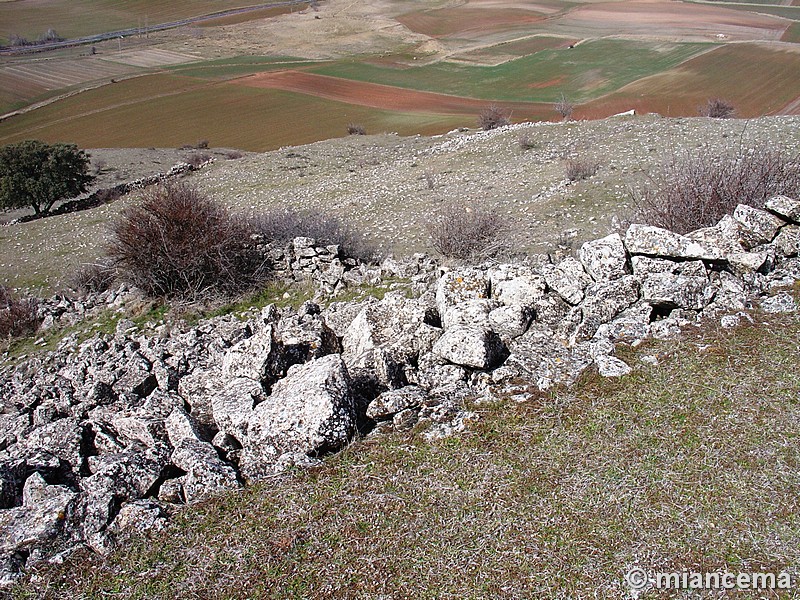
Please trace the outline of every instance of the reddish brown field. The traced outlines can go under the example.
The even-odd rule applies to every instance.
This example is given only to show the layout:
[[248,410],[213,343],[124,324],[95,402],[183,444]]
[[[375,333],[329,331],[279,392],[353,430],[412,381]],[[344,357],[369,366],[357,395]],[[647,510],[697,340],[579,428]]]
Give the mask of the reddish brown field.
[[492,10],[484,8],[464,6],[427,11],[418,11],[397,17],[398,21],[412,31],[433,37],[460,36],[471,33],[486,34],[504,30],[515,29],[539,22],[546,18],[536,11],[514,8],[500,8]]
[[800,79],[796,75],[800,70],[800,51],[791,47],[754,44],[726,45],[688,61],[675,69],[637,81],[614,93],[587,104],[576,115],[583,118],[599,118],[632,109],[642,112],[655,112],[668,116],[695,116],[708,98],[721,97],[733,103],[740,117],[782,114],[800,114]]
[[754,40],[779,40],[792,22],[782,18],[713,6],[663,0],[641,1],[633,1],[589,4],[578,7],[559,19],[553,30],[576,34],[583,32],[596,37],[604,32],[610,35],[649,35],[665,38],[673,37],[685,40],[702,40],[715,39],[717,35],[725,35],[727,40],[743,41]]
[[[465,114],[476,115],[491,102],[483,100],[418,91],[377,84],[356,81],[293,70],[259,74],[235,80],[230,84],[259,88],[276,89],[309,95],[354,105],[394,111],[461,115]],[[511,111],[516,120],[541,119],[550,119],[553,115],[552,105],[543,103],[499,102],[497,105]]]

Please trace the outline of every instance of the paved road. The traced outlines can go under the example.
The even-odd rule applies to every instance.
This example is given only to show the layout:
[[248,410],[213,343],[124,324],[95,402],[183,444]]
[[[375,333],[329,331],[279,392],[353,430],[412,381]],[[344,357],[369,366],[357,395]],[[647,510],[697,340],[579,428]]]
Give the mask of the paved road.
[[[140,34],[143,30],[137,27],[55,42],[51,42],[20,47],[0,47],[0,55],[11,55],[40,52],[54,49],[95,43],[112,39]],[[270,8],[292,5],[309,4],[309,0],[287,0],[282,2],[272,2],[242,8],[234,9],[188,18],[183,20],[149,26],[147,28],[148,32],[165,30],[203,21]]]

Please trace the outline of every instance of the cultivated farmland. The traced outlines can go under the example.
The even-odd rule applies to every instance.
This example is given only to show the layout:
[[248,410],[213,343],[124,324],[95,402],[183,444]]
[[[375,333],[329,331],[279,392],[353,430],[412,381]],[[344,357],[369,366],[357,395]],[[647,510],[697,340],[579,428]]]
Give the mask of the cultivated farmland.
[[256,4],[251,0],[172,0],[168,2],[157,0],[130,0],[123,2],[112,0],[38,0],[34,2],[0,2],[0,42],[6,42],[11,35],[17,35],[34,40],[49,28],[55,28],[62,37],[72,38],[105,32],[169,22]]

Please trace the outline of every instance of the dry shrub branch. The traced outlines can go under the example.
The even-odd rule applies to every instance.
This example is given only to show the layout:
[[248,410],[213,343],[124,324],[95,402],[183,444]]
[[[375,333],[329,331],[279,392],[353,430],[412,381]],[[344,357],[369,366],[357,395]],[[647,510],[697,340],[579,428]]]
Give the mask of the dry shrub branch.
[[647,178],[642,189],[631,193],[637,209],[637,218],[647,223],[682,233],[713,225],[724,215],[732,213],[738,203],[760,208],[769,197],[780,193],[796,198],[800,193],[800,154],[791,155],[781,150],[760,145],[749,148],[740,148],[737,152],[720,155],[711,154],[704,148],[680,155],[676,154],[665,159],[660,170]]
[[195,299],[217,294],[234,294],[250,289],[268,277],[269,269],[257,253],[250,239],[251,229],[240,219],[193,188],[184,184],[169,184],[147,189],[140,203],[126,210],[112,228],[112,239],[108,251],[122,277],[150,295]]

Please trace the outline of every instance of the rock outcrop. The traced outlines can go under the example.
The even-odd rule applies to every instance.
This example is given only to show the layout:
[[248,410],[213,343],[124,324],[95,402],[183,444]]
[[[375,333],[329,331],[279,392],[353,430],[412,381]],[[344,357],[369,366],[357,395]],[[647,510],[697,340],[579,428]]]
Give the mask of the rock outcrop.
[[[382,274],[408,279],[413,297],[397,291],[376,299],[323,306],[309,302],[294,310],[270,306],[241,318],[226,316],[207,319],[194,326],[158,327],[155,335],[140,333],[131,322],[121,322],[115,334],[99,334],[81,342],[75,333],[63,339],[56,350],[38,354],[0,370],[0,581],[10,582],[26,567],[82,544],[106,553],[133,531],[163,527],[175,504],[194,502],[296,466],[309,466],[359,436],[416,428],[428,438],[453,434],[477,416],[468,410],[470,398],[524,398],[529,391],[572,383],[588,367],[607,377],[625,376],[632,368],[614,355],[615,344],[638,344],[648,337],[667,338],[703,318],[720,319],[725,328],[737,324],[751,307],[771,313],[797,310],[793,296],[779,289],[800,280],[800,201],[776,196],[761,210],[741,206],[717,225],[684,235],[641,224],[583,245],[577,258],[446,268],[418,254],[406,263],[389,260],[378,270],[342,260],[337,247],[317,247],[312,239],[298,238],[280,257],[287,275],[309,277],[328,294],[348,285],[370,282]],[[99,307],[118,307],[134,291],[122,289],[78,301],[58,297],[42,302],[46,327],[64,326]]]

